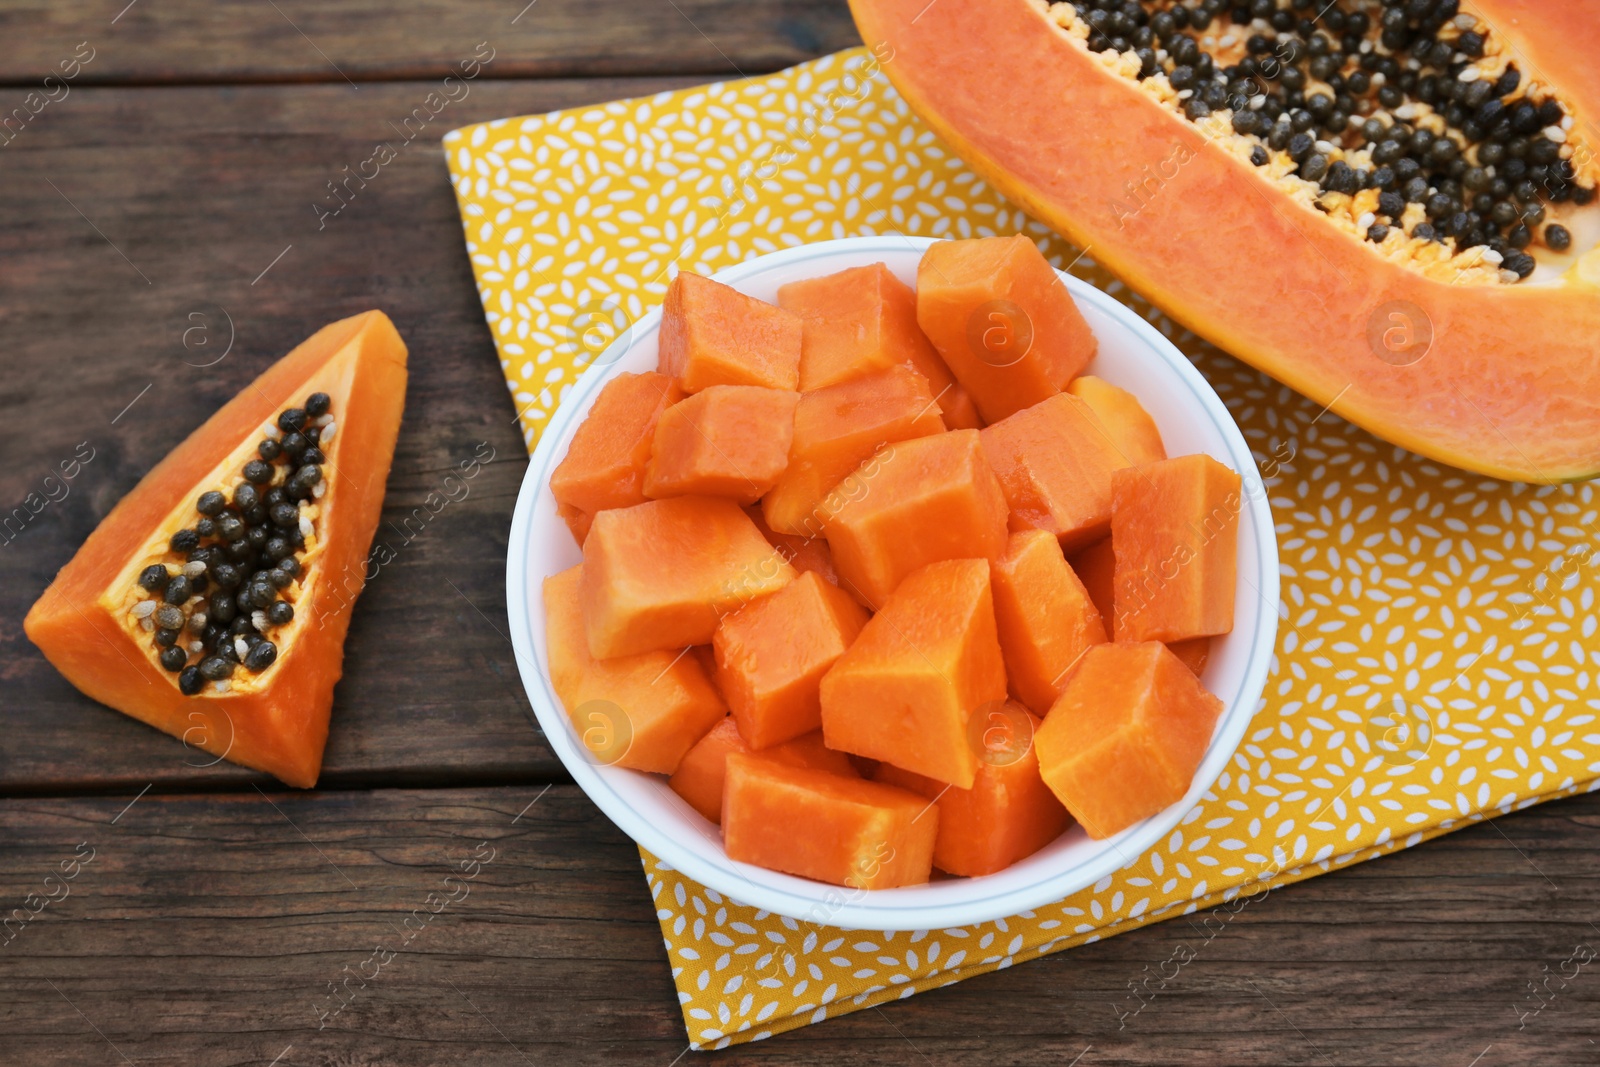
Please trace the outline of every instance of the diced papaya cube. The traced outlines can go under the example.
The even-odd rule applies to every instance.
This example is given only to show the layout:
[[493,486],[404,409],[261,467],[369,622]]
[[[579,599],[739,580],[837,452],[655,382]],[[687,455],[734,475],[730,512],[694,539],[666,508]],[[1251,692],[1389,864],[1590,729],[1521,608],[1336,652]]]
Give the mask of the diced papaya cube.
[[1044,529],[1056,536],[1066,551],[1103,536],[1109,531],[1111,516],[1111,474],[1127,465],[1087,404],[1069,393],[1061,393],[981,430],[984,453],[1003,487],[1010,510],[1011,529]]
[[1109,640],[1115,640],[1114,625],[1114,582],[1115,556],[1111,538],[1106,537],[1076,550],[1067,557],[1069,562],[1100,614]]
[[1133,394],[1102,379],[1091,375],[1082,375],[1072,381],[1067,389],[1074,395],[1085,401],[1095,413],[1116,447],[1130,465],[1161,461],[1167,458],[1161,435],[1153,419]]
[[885,444],[941,433],[946,429],[927,381],[915,372],[900,366],[803,395],[795,409],[788,467],[763,502],[763,513],[773,531],[815,538],[823,532],[819,509],[824,499],[846,477]]
[[[752,751],[742,737],[734,721],[729,717],[722,720],[689,749],[668,781],[668,786],[710,822],[720,822],[726,770],[725,761],[729,753],[748,753]],[[848,756],[829,750],[824,746],[820,730],[760,751],[757,756],[789,766],[813,768],[851,778],[860,777]]]
[[1055,538],[1045,531],[1033,530],[1012,534],[1005,555],[992,567],[992,584],[996,622],[1011,694],[1030,710],[1046,713],[1064,688],[1067,674],[1089,647],[1108,640],[1100,615],[1084,587],[1066,561]]
[[659,651],[602,660],[591,657],[585,637],[580,593],[582,565],[546,578],[543,584],[549,678],[585,747],[596,762],[671,775],[689,748],[726,715],[726,707],[697,658],[674,651]]
[[805,574],[776,593],[723,618],[712,641],[717,661],[716,678],[741,732],[752,748],[761,749],[821,728],[819,689],[821,678],[857,637],[867,618],[866,612],[847,594],[814,574]]
[[800,388],[809,392],[899,364],[922,371],[925,365],[949,379],[949,374],[916,322],[916,295],[881,262],[782,285],[778,291],[778,306],[797,314],[802,320],[802,352],[800,364]]
[[919,266],[917,282],[917,316],[924,333],[971,397],[984,421],[994,423],[1063,391],[1096,353],[1096,340],[1064,284],[1030,239],[1022,235],[938,242],[927,249]]
[[605,511],[597,515],[583,547],[583,620],[591,653],[599,659],[709,643],[722,616],[783,587],[795,577],[795,570],[771,547],[737,504],[724,498],[684,496]]
[[802,329],[799,317],[781,308],[738,292],[734,288],[690,272],[680,272],[670,285],[664,302],[658,342],[658,371],[678,379],[684,391],[693,393],[714,385],[750,385],[791,391],[798,387]]
[[550,488],[558,503],[558,511],[581,545],[594,514],[603,510],[634,505],[645,501],[644,480],[659,414],[683,398],[683,392],[671,377],[653,372],[639,374],[621,373],[606,383],[597,396],[587,416],[575,432],[565,457],[551,475]]
[[846,483],[824,503],[823,524],[842,587],[871,607],[882,604],[906,575],[935,561],[968,558],[996,559],[1006,550],[1007,506],[1000,484],[985,460],[978,431],[961,430],[886,445],[849,477],[857,481]]
[[[946,426],[951,429],[981,429],[984,425],[970,394],[957,382],[936,392]],[[930,386],[934,385],[930,379]]]
[[1034,739],[1043,779],[1092,838],[1104,839],[1181,800],[1191,785],[1223,706],[1162,643],[1099,644],[1088,651]]
[[1209,660],[1211,637],[1201,637],[1187,640],[1168,643],[1168,647],[1197,677],[1201,677]]
[[774,531],[766,522],[762,508],[758,505],[744,508],[745,512],[771,545],[800,573],[814,572],[828,582],[837,585],[837,574],[832,562],[831,552],[820,530],[820,519],[818,523],[818,533],[814,536],[791,535]]
[[1241,501],[1241,475],[1210,457],[1199,453],[1116,472],[1113,482],[1112,541],[1115,553],[1115,634],[1118,641],[1176,641],[1228,633],[1233,626],[1237,565],[1237,531]]
[[830,748],[876,759],[968,789],[973,785],[978,759],[967,730],[971,716],[982,706],[1005,699],[1006,679],[996,628],[987,559],[940,561],[910,574],[821,681],[823,737]]
[[951,875],[974,877],[994,873],[1032,854],[1057,838],[1071,822],[1067,811],[1041,777],[1032,739],[1042,720],[1016,705],[1011,705],[1027,732],[1017,750],[991,760],[980,760],[972,789],[963,789],[886,764],[880,764],[874,780],[915,792],[937,805],[939,824],[934,850],[933,865]]
[[726,756],[726,779],[722,813],[724,844],[730,859],[830,883],[865,889],[879,889],[925,883],[930,875],[938,815],[920,795],[893,787],[810,768],[785,766],[757,755],[736,753]]
[[796,404],[801,396],[798,392],[750,386],[718,386],[711,386],[664,410],[657,423],[644,484],[644,495],[654,498],[694,494],[731,497],[743,504],[753,503],[773,487],[787,466]]

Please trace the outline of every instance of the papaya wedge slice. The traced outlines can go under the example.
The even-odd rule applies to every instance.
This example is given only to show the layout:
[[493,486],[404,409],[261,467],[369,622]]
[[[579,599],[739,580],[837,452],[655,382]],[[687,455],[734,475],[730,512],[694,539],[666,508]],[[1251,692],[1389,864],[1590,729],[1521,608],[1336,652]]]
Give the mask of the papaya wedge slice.
[[[250,383],[154,467],[109,513],[29,610],[25,632],[60,672],[86,695],[221,758],[270,773],[289,785],[310,788],[318,779],[353,603],[363,586],[404,404],[407,349],[389,318],[373,310],[327,325]],[[291,513],[274,511],[268,519],[236,505],[288,489]],[[235,598],[253,585],[274,591],[273,600],[214,612],[212,597]],[[199,676],[223,645],[246,650],[219,680]],[[224,614],[261,625],[202,635],[209,610],[214,627]],[[266,528],[261,552],[244,536],[229,541],[218,529]],[[244,545],[236,557],[203,554],[207,546]],[[185,617],[176,631],[154,623],[171,610]],[[308,466],[318,467],[315,486],[308,475],[290,490],[290,481]],[[298,530],[298,547],[271,541]],[[184,657],[183,668],[162,662],[163,653]],[[306,434],[280,427],[279,419],[301,424]],[[270,572],[294,571],[289,581]]]
[[[1548,136],[1557,147],[1540,146],[1515,173],[1547,174],[1537,197],[1503,196],[1516,215],[1489,248],[1489,215],[1462,220],[1461,240],[1442,235],[1472,205],[1475,176],[1435,218],[1432,186],[1387,227],[1355,192],[1339,203],[1298,180],[1328,164],[1324,136],[1355,143],[1363,117],[1430,125],[1410,101],[1398,108],[1371,103],[1382,81],[1365,74],[1348,135],[1312,132],[1299,154],[1320,159],[1313,170],[1235,133],[1236,128],[1178,97],[1160,39],[1144,61],[1128,40],[1090,47],[1107,5],[1042,4],[1033,0],[850,0],[858,29],[907,103],[979,174],[1194,332],[1386,441],[1466,470],[1519,481],[1555,483],[1600,475],[1600,260],[1592,202],[1600,141],[1600,24],[1580,6],[1524,0],[1441,0],[1433,23],[1396,23],[1394,40],[1379,39],[1381,18],[1406,4],[1276,5],[1292,20],[1362,10],[1375,42],[1361,50],[1395,57],[1400,73],[1422,45],[1431,45],[1443,87],[1455,92],[1480,76],[1473,63],[1519,70],[1490,94],[1521,80],[1500,106],[1556,100],[1560,124],[1541,132],[1520,127],[1514,138]],[[1261,35],[1274,56],[1298,54],[1280,45],[1295,34],[1303,57],[1307,25],[1278,36],[1267,22],[1230,25],[1228,5],[1201,3],[1210,36],[1191,29],[1189,37],[1217,51],[1215,70],[1237,71],[1248,36]],[[1450,134],[1470,168],[1486,165],[1471,138]],[[1510,121],[1511,112],[1473,111],[1461,113],[1484,123]],[[1377,162],[1339,149],[1361,168]],[[1141,4],[1150,17],[1172,4]],[[1285,90],[1263,82],[1263,100]],[[1481,90],[1457,97],[1478,107]],[[1338,32],[1322,34],[1338,53]],[[1257,72],[1277,69],[1257,56]]]

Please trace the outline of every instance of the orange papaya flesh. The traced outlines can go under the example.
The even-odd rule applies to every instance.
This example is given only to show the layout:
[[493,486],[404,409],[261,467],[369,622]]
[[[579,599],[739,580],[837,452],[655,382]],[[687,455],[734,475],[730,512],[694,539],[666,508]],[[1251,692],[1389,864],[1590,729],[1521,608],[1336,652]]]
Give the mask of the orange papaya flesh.
[[846,593],[813,573],[806,573],[776,592],[723,618],[713,638],[717,667],[716,678],[743,737],[752,748],[760,750],[821,728],[819,688],[822,677],[854,641],[867,619],[866,612]]
[[1079,548],[1067,556],[1069,564],[1083,585],[1100,615],[1109,640],[1115,640],[1114,623],[1115,556],[1111,537],[1106,537]]
[[786,585],[796,574],[731,499],[686,495],[598,513],[583,547],[584,564],[582,581],[583,619],[590,652],[598,659],[709,644],[721,616]]
[[799,316],[692,272],[680,272],[670,285],[663,307],[658,346],[658,371],[678,380],[685,392],[694,393],[713,385],[750,385],[790,391],[798,388],[802,330]]
[[1197,677],[1201,677],[1209,660],[1211,641],[1210,637],[1200,637],[1182,641],[1168,642],[1168,647]]
[[837,585],[837,575],[826,540],[820,535],[820,522],[817,536],[806,536],[777,533],[766,522],[762,507],[758,505],[744,508],[745,512],[766,539],[799,573],[814,572],[828,582]]
[[679,650],[662,650],[598,660],[590,654],[583,627],[582,564],[544,579],[543,596],[546,619],[547,662],[550,680],[591,759],[600,764],[666,774],[672,774],[691,747],[726,716],[727,710],[699,658]]
[[1005,554],[992,567],[994,609],[1010,692],[1021,703],[1037,713],[1046,713],[1063,690],[1069,672],[1089,647],[1108,640],[1098,609],[1062,554],[1056,539],[1046,531],[1032,530],[1012,534]]
[[581,546],[595,512],[645,502],[644,482],[658,420],[661,414],[685,396],[673,378],[655,372],[618,374],[603,386],[584,420],[575,431],[564,458],[551,475],[551,490],[558,503],[558,511]]
[[977,430],[961,430],[887,445],[857,469],[823,505],[823,525],[842,586],[870,608],[883,603],[907,574],[939,560],[982,557],[995,560],[1005,551],[1007,516],[1006,497],[984,457]]
[[643,488],[645,496],[652,498],[693,494],[730,497],[742,504],[754,503],[773,486],[786,468],[793,430],[794,412],[800,393],[754,386],[710,386],[667,408],[657,422]]
[[725,850],[731,859],[834,884],[864,889],[880,889],[925,883],[930,875],[939,814],[920,795],[892,787],[811,768],[786,766],[756,755],[733,753],[726,757],[726,779],[722,813]]
[[979,414],[970,394],[958,383],[953,383],[939,392],[938,397],[945,424],[949,429],[982,429],[985,424]]
[[1032,241],[1020,235],[938,242],[927,249],[919,266],[917,285],[917,317],[924,332],[987,422],[996,422],[1061,392],[1096,354],[1096,340],[1063,283]]
[[[726,757],[732,753],[753,753],[731,717],[725,717],[690,748],[668,780],[669,787],[700,814],[713,823],[720,823],[726,770]],[[827,749],[823,743],[820,730],[759,751],[756,755],[788,766],[807,767],[851,778],[860,777],[847,756]]]
[[934,867],[951,875],[974,877],[994,873],[1028,857],[1057,838],[1072,821],[1064,806],[1044,782],[1030,740],[1041,724],[1040,718],[1023,711],[1031,730],[1026,748],[1001,760],[980,762],[973,787],[963,789],[886,764],[879,765],[874,780],[914,792],[934,803],[940,815],[933,857]]
[[1085,656],[1033,740],[1043,780],[1093,839],[1104,839],[1182,799],[1192,782],[1224,706],[1165,645],[1158,642],[1095,645]]
[[1207,455],[1190,455],[1118,471],[1113,482],[1112,542],[1115,555],[1114,630],[1117,641],[1178,641],[1223,634],[1233,627],[1237,566],[1237,529],[1242,500],[1240,475]]
[[773,489],[763,499],[763,514],[773,531],[812,538],[822,535],[821,504],[836,486],[885,444],[944,432],[945,426],[925,378],[904,367],[895,367],[802,395],[795,409],[789,464]]
[[1118,453],[1131,465],[1154,462],[1168,458],[1156,423],[1133,394],[1093,375],[1081,375],[1069,384],[1068,391],[1083,400],[1093,410]]
[[1009,507],[1011,529],[1043,529],[1055,535],[1066,551],[1104,536],[1110,529],[1112,472],[1128,465],[1087,403],[1069,393],[1061,393],[981,430],[984,453],[1002,485]]
[[[258,377],[164,458],[113,508],[31,608],[24,623],[27,635],[66,678],[90,697],[230,761],[267,772],[292,786],[310,787],[317,781],[353,603],[362,589],[404,403],[407,350],[391,321],[374,310],[326,326]],[[187,558],[169,543],[175,533],[196,529],[198,496],[214,490],[231,499],[269,424],[316,392],[326,393],[336,433],[325,428],[322,492],[300,511],[315,527],[296,554],[301,574],[281,594],[295,612],[292,621],[267,630],[277,659],[258,672],[242,666],[226,679],[205,681],[193,696],[180,691],[180,674],[161,666],[152,633],[143,627],[136,603],[160,602],[136,581],[147,567],[161,564],[175,577]],[[191,649],[193,612],[205,610],[192,600],[181,605],[187,619],[174,645],[188,653],[188,668],[206,658]],[[274,480],[280,483],[287,468],[275,462]]]
[[803,319],[800,389],[812,391],[896,365],[907,366],[925,375],[935,393],[954,379],[916,323],[916,296],[882,262],[782,285],[778,292],[778,305]]
[[976,710],[1006,697],[1006,675],[997,635],[987,559],[968,559],[937,562],[910,574],[823,678],[820,691],[823,735],[830,748],[878,760],[966,788],[973,786],[978,757],[968,735],[969,720]]
[[[1363,228],[1374,189],[1341,199],[1296,175],[1292,162],[1270,152],[1268,166],[1252,165],[1252,138],[1236,137],[1226,114],[1196,124],[1136,76],[1136,60],[1117,68],[1087,46],[1090,36],[1069,5],[1042,8],[1025,0],[927,7],[923,0],[851,0],[862,39],[895,54],[884,70],[911,108],[980,175],[1028,213],[1060,232],[1182,325],[1387,441],[1467,470],[1519,481],[1558,482],[1600,475],[1600,361],[1594,360],[1592,338],[1600,332],[1600,253],[1588,236],[1557,253],[1545,233],[1553,220],[1580,234],[1589,229],[1585,210],[1547,197],[1562,181],[1534,188],[1546,221],[1533,229],[1533,277],[1507,285],[1505,268],[1448,238],[1429,241],[1412,232],[1418,219],[1410,209],[1377,245]],[[1537,82],[1574,121],[1556,155],[1569,156],[1586,199],[1600,167],[1592,132],[1600,122],[1600,76],[1590,58],[1600,32],[1582,7],[1525,0],[1463,0],[1461,12],[1479,18],[1491,52],[1518,68],[1519,87],[1500,101],[1511,110]],[[1339,148],[1352,167],[1365,167],[1364,155]],[[1065,116],[1057,104],[1065,98],[1076,104]]]

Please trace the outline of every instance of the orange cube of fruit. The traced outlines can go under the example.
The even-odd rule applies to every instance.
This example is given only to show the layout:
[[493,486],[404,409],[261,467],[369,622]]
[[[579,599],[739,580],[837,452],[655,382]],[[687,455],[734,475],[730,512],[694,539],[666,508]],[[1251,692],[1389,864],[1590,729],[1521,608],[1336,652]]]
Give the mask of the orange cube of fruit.
[[771,529],[786,534],[814,537],[822,535],[821,504],[834,488],[885,444],[944,432],[945,427],[925,378],[904,367],[892,368],[802,395],[795,409],[788,466],[774,488],[763,498],[763,512]]
[[871,608],[883,603],[907,574],[936,561],[966,558],[998,558],[1005,550],[1007,535],[1007,504],[1001,485],[986,462],[978,431],[962,430],[888,444],[851,475],[853,482],[840,484],[843,491],[831,494],[823,510],[824,528],[842,586]]
[[1241,475],[1210,457],[1198,453],[1116,472],[1113,482],[1112,542],[1115,554],[1115,633],[1118,641],[1177,641],[1228,633],[1233,625],[1237,567],[1237,531],[1241,502]]
[[1153,419],[1133,394],[1102,379],[1091,375],[1082,375],[1071,382],[1067,390],[1086,402],[1098,417],[1117,450],[1130,465],[1161,461],[1167,458],[1161,435]]
[[937,562],[910,574],[822,680],[820,693],[824,739],[830,748],[882,761],[964,788],[972,788],[979,758],[968,734],[969,720],[976,710],[1006,698],[1006,676],[996,630],[988,560],[965,559]]
[[[689,749],[668,781],[669,787],[710,822],[720,823],[726,771],[726,758],[730,753],[752,753],[731,717],[722,720]],[[760,751],[757,756],[789,766],[808,767],[851,778],[860,777],[848,756],[826,749],[819,730]]]
[[815,536],[807,536],[779,533],[768,526],[761,507],[757,505],[744,508],[745,512],[767,540],[777,549],[780,555],[801,573],[814,572],[831,584],[837,585],[837,573],[832,563],[831,552],[819,528]]
[[993,713],[1015,720],[1016,746],[998,750],[989,758],[980,760],[972,788],[963,789],[886,764],[880,764],[874,780],[915,792],[934,803],[940,815],[932,865],[951,875],[975,877],[997,872],[1034,853],[1060,836],[1071,821],[1066,809],[1042,779],[1032,741],[1042,720],[1012,703]]
[[1064,284],[1030,239],[1020,235],[937,242],[924,253],[917,276],[917,317],[923,331],[971,398],[984,421],[995,423],[1063,391],[1096,353],[1096,340]]
[[726,716],[726,707],[697,658],[669,650],[601,660],[591,657],[584,634],[580,591],[582,565],[546,578],[543,584],[549,678],[591,759],[599,763],[671,775],[694,743]]
[[729,286],[690,272],[680,272],[669,286],[663,308],[658,345],[658,371],[679,380],[683,390],[693,393],[714,385],[750,385],[790,391],[798,388],[802,330],[799,316],[739,292]]
[[1063,392],[981,430],[985,455],[1003,487],[1010,510],[1011,529],[1044,529],[1056,536],[1066,551],[1104,536],[1109,531],[1111,516],[1111,474],[1128,465],[1089,406],[1076,396]]
[[735,502],[723,498],[684,495],[599,513],[583,546],[582,596],[584,625],[591,654],[600,659],[709,643],[721,617],[780,588],[795,578],[795,571],[769,544]]
[[1115,640],[1114,623],[1114,580],[1115,556],[1111,538],[1106,537],[1079,548],[1066,557],[1100,614],[1108,639]]
[[1201,677],[1209,660],[1211,637],[1201,637],[1186,640],[1167,643],[1169,648],[1197,677]]
[[1010,691],[1019,702],[1037,713],[1046,713],[1064,688],[1067,675],[1088,648],[1108,640],[1098,609],[1062,554],[1056,539],[1046,531],[1032,530],[1012,534],[1005,555],[992,567],[992,585],[996,620]]
[[726,852],[730,859],[834,884],[867,890],[926,883],[930,873],[939,815],[923,797],[905,790],[810,768],[786,766],[755,754],[727,755],[722,827]]
[[646,496],[653,498],[694,494],[729,497],[743,504],[752,504],[772,488],[787,466],[796,406],[800,393],[760,387],[718,385],[705,388],[663,411],[657,422],[643,489]]
[[1088,651],[1034,739],[1043,779],[1092,838],[1104,839],[1181,800],[1192,783],[1223,708],[1222,702],[1203,688],[1197,678],[1163,643],[1099,644]]
[[925,376],[935,391],[954,380],[916,321],[916,294],[881,262],[782,285],[778,292],[778,305],[799,315],[803,324],[799,388],[809,392],[896,365],[908,366]]
[[558,511],[581,545],[595,512],[645,502],[644,482],[657,422],[662,412],[678,402],[684,394],[672,377],[649,371],[641,374],[623,373],[605,383],[586,417],[576,430],[564,458],[551,475],[550,488],[558,503]]
[[717,662],[716,678],[743,737],[752,748],[759,750],[821,728],[819,687],[823,676],[854,641],[868,618],[865,611],[847,594],[813,573],[806,573],[777,592],[723,618],[712,640]]

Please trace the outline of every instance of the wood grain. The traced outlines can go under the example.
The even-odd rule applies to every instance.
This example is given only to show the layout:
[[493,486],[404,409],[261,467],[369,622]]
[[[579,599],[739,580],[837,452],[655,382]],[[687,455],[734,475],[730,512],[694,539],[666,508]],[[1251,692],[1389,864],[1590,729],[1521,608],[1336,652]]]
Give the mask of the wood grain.
[[499,0],[493,3],[425,0],[379,3],[369,0],[331,4],[302,0],[208,2],[204,0],[105,0],[62,3],[45,0],[20,0],[0,7],[0,78],[9,84],[39,83],[87,41],[95,56],[79,72],[76,84],[166,84],[337,81],[364,82],[443,77],[486,41],[495,52],[485,76],[499,78],[693,74],[713,78],[764,73],[858,43],[844,0]]
[[[506,782],[565,777],[535,727],[505,634],[504,563],[510,516],[527,460],[471,277],[438,136],[465,123],[659,91],[682,80],[599,80],[478,83],[321,229],[313,205],[343,165],[368,158],[375,143],[430,90],[430,83],[235,88],[99,89],[74,93],[0,154],[0,184],[9,194],[0,221],[0,313],[6,371],[0,378],[0,516],[21,504],[86,440],[95,456],[19,533],[0,534],[0,792],[137,790],[148,782],[210,788],[255,777],[205,756],[82,697],[49,666],[20,630],[25,610],[100,518],[164,454],[256,374],[323,323],[375,306],[391,314],[411,349],[411,383],[379,538],[395,551],[358,603],[336,702],[323,782],[333,785]],[[484,446],[494,451],[464,499],[407,522],[442,479]],[[236,341],[227,357],[207,368],[227,341],[229,318]]]
[[[0,806],[0,903],[10,910],[85,841],[95,854],[60,902],[49,905],[0,950],[0,1060],[33,1065],[121,1062],[110,1046],[138,1065],[304,1064],[670,1064],[686,1045],[658,927],[633,846],[571,786],[501,789],[146,796],[123,812],[127,798],[11,800]],[[1591,964],[1519,1032],[1514,1003],[1581,944],[1600,945],[1600,874],[1585,843],[1600,826],[1600,798],[1590,796],[1524,812],[1395,856],[1285,888],[1239,912],[1212,941],[1181,919],[716,1055],[721,1063],[961,1064],[1116,1065],[1438,1064],[1481,1067],[1594,1063],[1600,976]],[[1129,1017],[1129,986],[1187,943],[1196,956],[1140,1014]],[[398,953],[319,1031],[330,983],[361,969],[379,943]],[[456,899],[405,943],[404,918],[433,892]],[[475,878],[443,883],[464,857],[491,851]]]

